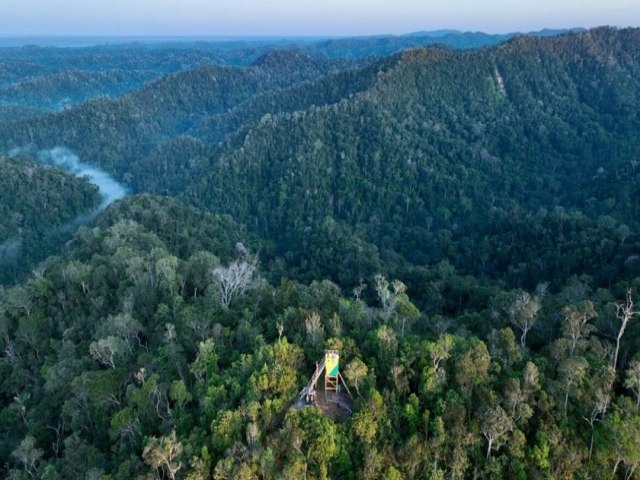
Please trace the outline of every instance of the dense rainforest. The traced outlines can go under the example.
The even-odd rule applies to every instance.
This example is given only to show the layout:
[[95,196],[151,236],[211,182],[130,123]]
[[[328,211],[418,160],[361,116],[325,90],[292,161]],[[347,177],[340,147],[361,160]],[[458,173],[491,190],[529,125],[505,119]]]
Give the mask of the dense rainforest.
[[[310,38],[288,39],[259,39],[253,38],[218,41],[192,39],[162,40],[149,43],[132,40],[128,42],[103,39],[104,44],[71,48],[31,45],[17,46],[9,38],[0,39],[0,66],[0,119],[14,120],[33,117],[44,112],[59,111],[98,97],[113,97],[138,89],[143,85],[164,75],[207,65],[247,66],[276,47],[299,51],[317,58],[346,62],[382,57],[410,48],[422,47],[435,44],[458,49],[495,45],[522,34],[516,33],[491,35],[480,32],[461,32],[454,29],[428,32],[418,32],[401,36],[385,35],[370,37],[326,39]],[[560,34],[564,30],[542,30],[528,35],[549,36]],[[54,45],[63,39],[51,39]],[[79,39],[69,39],[72,46]]]
[[[345,39],[303,44],[164,47],[135,46],[68,49],[0,49],[0,98],[8,97],[0,121],[0,209],[0,269],[0,476],[13,479],[428,479],[635,479],[640,461],[640,29],[602,28],[559,35],[519,36],[478,49],[416,48],[389,55],[415,36]],[[339,422],[316,408],[291,408],[326,350],[340,350],[342,374],[354,398],[350,416]],[[131,195],[96,212],[104,193],[86,179],[41,163],[44,153],[63,148],[112,175]],[[473,36],[440,31],[429,39],[455,38],[462,45]]]
[[23,263],[31,265],[46,258],[46,254],[51,248],[59,247],[60,240],[65,239],[78,225],[74,223],[77,218],[98,207],[100,200],[96,187],[70,174],[34,161],[16,159],[0,156],[0,282],[4,283],[16,277],[16,273],[23,272]]

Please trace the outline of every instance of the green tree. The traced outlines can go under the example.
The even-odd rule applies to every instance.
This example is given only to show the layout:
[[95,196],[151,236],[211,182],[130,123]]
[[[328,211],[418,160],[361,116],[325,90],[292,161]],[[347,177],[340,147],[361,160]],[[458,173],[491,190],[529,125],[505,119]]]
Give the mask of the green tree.
[[498,449],[505,440],[508,433],[513,430],[513,421],[499,405],[495,407],[483,407],[479,412],[480,427],[483,434],[487,440],[487,451],[486,456],[489,460],[492,449]]
[[365,378],[368,372],[367,365],[361,360],[356,358],[347,364],[345,370],[345,375],[348,381],[353,384],[359,396],[360,396],[359,385],[360,381]]

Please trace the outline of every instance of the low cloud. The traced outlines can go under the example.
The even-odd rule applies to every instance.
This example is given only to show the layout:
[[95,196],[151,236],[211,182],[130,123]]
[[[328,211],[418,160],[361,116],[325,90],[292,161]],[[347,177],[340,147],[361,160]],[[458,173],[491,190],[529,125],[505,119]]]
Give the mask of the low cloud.
[[63,147],[55,147],[55,148],[38,152],[37,157],[43,163],[56,166],[80,178],[85,178],[91,183],[97,186],[101,195],[103,200],[94,213],[96,214],[102,211],[117,200],[124,198],[127,194],[126,188],[105,171],[99,168],[80,161],[79,157],[68,149]]

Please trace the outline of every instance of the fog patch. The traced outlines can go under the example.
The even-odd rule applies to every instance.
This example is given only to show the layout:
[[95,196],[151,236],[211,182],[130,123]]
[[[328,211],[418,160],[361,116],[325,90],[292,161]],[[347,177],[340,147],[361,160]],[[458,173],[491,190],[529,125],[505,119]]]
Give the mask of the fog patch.
[[[50,250],[51,245],[61,245],[78,226],[88,223],[115,201],[122,199],[127,195],[127,189],[105,171],[99,168],[80,161],[78,156],[68,149],[63,147],[58,147],[48,150],[36,151],[32,148],[14,148],[8,152],[9,156],[14,157],[23,156],[27,158],[34,158],[45,164],[52,165],[76,176],[84,179],[97,186],[102,200],[98,207],[87,213],[82,214],[70,221],[46,231],[25,231],[12,238],[0,238],[0,267],[4,268],[27,262],[34,263],[43,260]],[[25,258],[25,251],[28,251],[30,256],[36,258]],[[0,269],[0,280],[5,273]]]
[[93,213],[94,215],[102,211],[114,202],[123,198],[128,194],[126,188],[105,171],[99,168],[80,161],[79,157],[68,149],[63,147],[56,147],[50,150],[43,150],[37,153],[38,159],[43,163],[56,166],[80,178],[85,178],[91,183],[97,186],[102,197],[103,201]]

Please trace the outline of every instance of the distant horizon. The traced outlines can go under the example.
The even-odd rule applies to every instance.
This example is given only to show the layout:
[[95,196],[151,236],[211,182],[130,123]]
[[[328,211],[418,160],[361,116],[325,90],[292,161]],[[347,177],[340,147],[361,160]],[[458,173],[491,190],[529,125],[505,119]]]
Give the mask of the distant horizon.
[[[380,33],[357,35],[216,35],[108,35],[56,34],[30,34],[0,35],[0,47],[34,46],[47,47],[89,47],[109,45],[120,45],[130,43],[168,43],[221,42],[254,42],[258,43],[303,41],[311,42],[335,39],[418,36],[445,36],[449,34],[482,34],[490,36],[498,36],[535,34],[548,31],[555,32],[566,32],[586,30],[591,28],[576,26],[573,27],[553,28],[547,27],[535,30],[523,31],[496,32],[477,30],[462,30],[451,28],[428,29],[398,33]],[[638,28],[636,27],[623,27],[611,25],[600,25],[592,28],[608,27],[613,28]],[[65,45],[56,42],[70,43]]]
[[525,29],[496,29],[441,27],[433,28],[427,27],[400,31],[394,30],[386,30],[363,32],[318,32],[306,34],[300,33],[278,33],[274,32],[262,33],[179,33],[146,33],[136,32],[114,33],[99,32],[95,33],[75,32],[68,33],[54,32],[46,32],[8,33],[0,30],[0,38],[10,38],[14,39],[25,38],[201,38],[224,39],[278,39],[301,38],[344,38],[390,36],[405,36],[420,33],[450,32],[461,33],[480,33],[491,35],[523,34],[541,32],[546,30],[555,31],[588,30],[605,27],[620,29],[633,28],[640,28],[640,23],[636,25],[629,25],[605,23],[599,23],[590,25],[582,25],[578,24],[569,26],[551,25]]
[[559,27],[546,27],[524,30],[517,29],[498,31],[475,29],[443,28],[427,28],[397,32],[388,32],[384,31],[367,33],[338,33],[334,34],[328,33],[306,34],[250,34],[199,34],[195,33],[175,34],[168,33],[164,34],[154,34],[134,33],[130,34],[74,33],[19,33],[7,34],[0,32],[0,39],[45,38],[145,38],[155,39],[174,38],[196,39],[203,38],[221,40],[256,39],[313,39],[382,37],[386,36],[399,37],[419,34],[448,33],[500,35],[536,33],[546,31],[568,31],[587,30],[599,28],[614,28],[618,29],[633,28],[640,28],[640,26],[603,24],[589,26],[583,26],[579,25]]
[[559,2],[553,0],[490,0],[484,3],[473,0],[397,0],[391,4],[383,0],[305,0],[272,0],[268,2],[256,0],[161,0],[58,0],[22,0],[18,2],[0,0],[2,15],[0,19],[0,37],[31,36],[133,37],[187,36],[204,37],[296,37],[350,37],[384,35],[398,35],[409,32],[449,29],[496,34],[537,31],[544,28],[557,29],[572,25],[592,28],[601,25],[624,27],[640,26],[640,10],[636,0],[566,0]]

